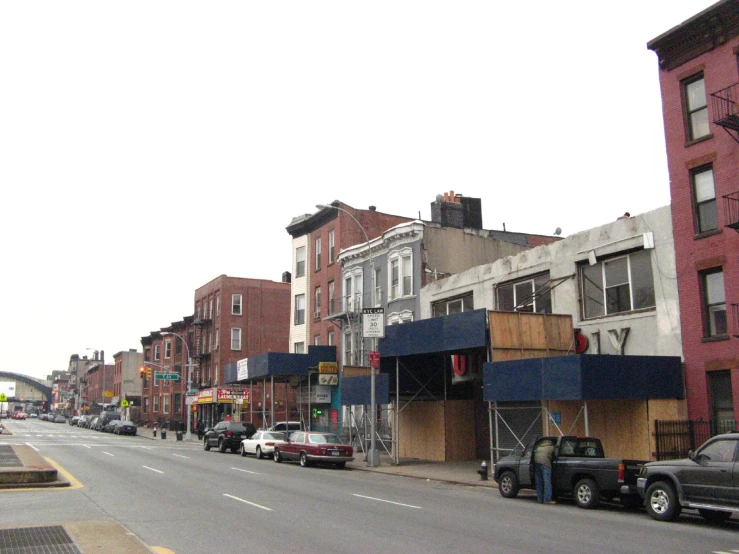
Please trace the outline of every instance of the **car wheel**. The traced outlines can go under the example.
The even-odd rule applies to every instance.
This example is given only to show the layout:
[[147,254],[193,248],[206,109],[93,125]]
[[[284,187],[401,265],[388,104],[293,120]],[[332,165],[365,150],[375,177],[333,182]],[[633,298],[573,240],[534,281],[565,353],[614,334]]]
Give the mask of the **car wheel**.
[[263,454],[260,446],[257,446],[256,449],[256,457],[257,459],[261,459],[263,458]]
[[225,441],[222,440],[224,439],[219,439],[218,444],[218,451],[221,453],[225,453],[226,449]]
[[499,493],[505,498],[515,498],[519,491],[519,487],[516,475],[511,471],[505,471],[500,476],[498,480],[499,488]]
[[575,486],[574,495],[576,503],[580,508],[591,509],[598,506],[600,499],[600,495],[598,487],[595,481],[589,478],[581,479]]
[[674,487],[668,482],[664,481],[658,481],[647,487],[645,507],[649,516],[659,521],[672,521],[679,516],[681,509]]
[[718,522],[725,521],[731,518],[732,513],[727,511],[714,510],[708,509],[699,509],[698,511],[702,517],[708,521],[714,522]]
[[242,457],[246,457],[246,451],[244,446],[243,443],[240,447],[240,454]]
[[205,451],[209,451],[211,448],[207,438],[206,437],[203,441]]
[[275,449],[273,455],[273,460],[277,463],[281,463],[282,461],[282,457],[278,449]]
[[311,464],[310,463],[305,452],[301,452],[299,460],[301,467],[307,467]]

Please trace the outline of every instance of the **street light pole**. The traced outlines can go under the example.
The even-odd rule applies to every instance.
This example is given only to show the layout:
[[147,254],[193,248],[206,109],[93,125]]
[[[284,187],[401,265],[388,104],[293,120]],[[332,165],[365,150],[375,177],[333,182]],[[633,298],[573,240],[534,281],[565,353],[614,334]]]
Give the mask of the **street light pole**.
[[[376,447],[376,420],[377,416],[376,409],[376,383],[375,368],[370,367],[370,384],[371,392],[370,399],[371,403],[370,410],[370,430],[371,434],[370,441],[370,447],[367,466],[376,467],[380,466],[379,457]],[[368,255],[370,270],[370,277],[369,281],[370,287],[370,294],[372,294],[372,279],[374,279],[374,264],[371,247],[368,235],[362,224],[347,210],[338,206],[321,204],[317,204],[315,208],[322,209],[335,209],[348,215],[358,226],[364,234],[368,251]]]
[[191,425],[191,415],[187,405],[187,396],[191,390],[192,380],[192,366],[189,347],[186,340],[180,335],[174,332],[161,332],[162,336],[173,335],[182,341],[187,351],[187,390],[185,396],[185,403],[186,407],[185,411],[186,415],[186,440],[192,440]]

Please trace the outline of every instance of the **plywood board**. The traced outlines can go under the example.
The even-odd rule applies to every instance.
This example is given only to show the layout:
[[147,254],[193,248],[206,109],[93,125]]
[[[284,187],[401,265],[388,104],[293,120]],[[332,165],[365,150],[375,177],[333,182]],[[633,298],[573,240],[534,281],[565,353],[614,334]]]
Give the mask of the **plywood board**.
[[403,408],[399,415],[400,435],[399,456],[434,461],[445,461],[445,442],[444,401],[436,402],[412,402]]
[[474,403],[471,399],[463,401],[445,401],[445,461],[471,461],[476,459],[475,431]]
[[571,315],[545,314],[526,312],[508,312],[488,311],[490,340],[492,351],[492,361],[503,361],[536,358],[567,354],[574,351],[574,332]]

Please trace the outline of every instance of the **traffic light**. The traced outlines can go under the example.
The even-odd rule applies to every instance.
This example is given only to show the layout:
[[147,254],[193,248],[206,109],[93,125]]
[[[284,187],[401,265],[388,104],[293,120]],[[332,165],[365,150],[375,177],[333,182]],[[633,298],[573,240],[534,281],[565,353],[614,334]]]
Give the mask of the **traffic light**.
[[146,367],[146,376],[147,378],[151,378],[152,370],[150,367]]
[[142,365],[139,369],[140,378],[143,379],[146,375],[146,368],[143,366]]

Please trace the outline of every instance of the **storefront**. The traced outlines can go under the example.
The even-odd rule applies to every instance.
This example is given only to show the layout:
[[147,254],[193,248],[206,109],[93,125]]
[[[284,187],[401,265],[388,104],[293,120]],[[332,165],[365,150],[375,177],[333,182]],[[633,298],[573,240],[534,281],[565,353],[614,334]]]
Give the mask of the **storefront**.
[[206,427],[212,426],[219,421],[229,418],[237,421],[241,421],[241,409],[244,404],[249,404],[250,395],[250,391],[241,387],[235,386],[229,387],[220,387],[201,390],[197,393],[196,402],[192,406],[193,413],[194,427],[197,428],[197,422],[202,421]]

